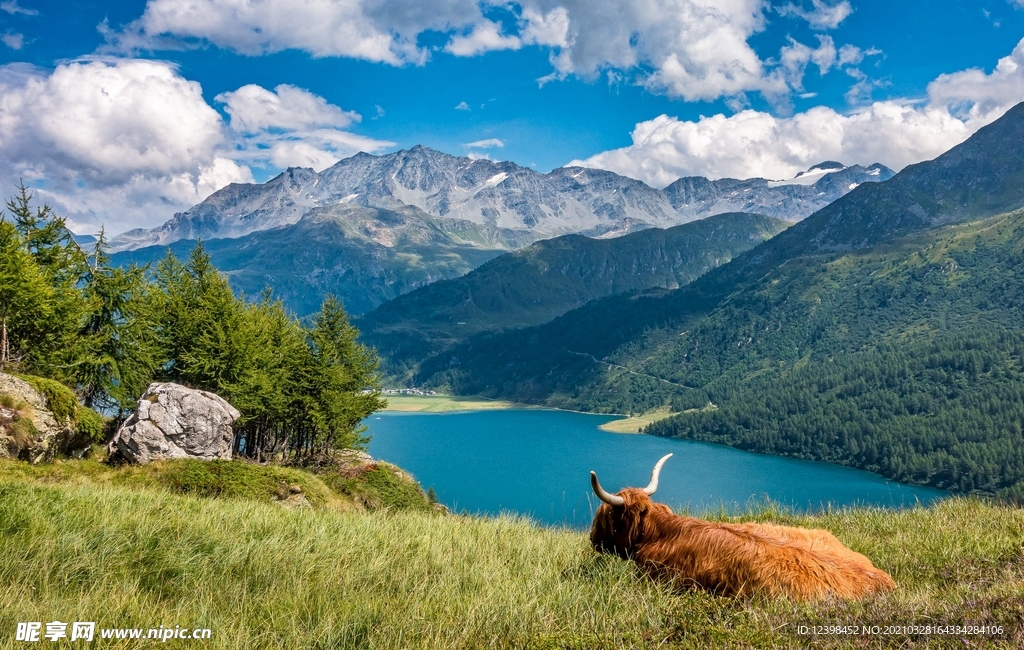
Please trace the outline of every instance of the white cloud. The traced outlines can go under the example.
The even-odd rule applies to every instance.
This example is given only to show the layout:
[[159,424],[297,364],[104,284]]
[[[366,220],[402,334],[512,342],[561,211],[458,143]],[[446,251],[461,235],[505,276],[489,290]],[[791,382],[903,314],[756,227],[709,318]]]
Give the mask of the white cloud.
[[504,147],[504,143],[501,139],[494,138],[486,139],[463,144],[467,148],[492,148],[497,147],[499,148]]
[[895,102],[880,102],[851,115],[844,115],[826,107],[816,107],[788,118],[778,118],[764,112],[746,110],[729,117],[720,114],[691,122],[664,115],[636,125],[631,146],[602,153],[583,161],[575,161],[570,164],[611,170],[662,187],[684,176],[730,177],[737,178],[763,177],[778,179],[789,178],[822,160],[839,160],[847,164],[880,162],[894,168],[934,156],[963,140],[970,133],[968,126],[945,111]]
[[226,104],[225,110],[230,116],[231,128],[241,133],[254,133],[269,129],[284,129],[295,130],[322,127],[344,128],[361,119],[359,115],[330,104],[323,98],[297,87],[285,84],[278,85],[273,92],[252,83],[233,91],[219,94],[214,100]]
[[864,164],[879,162],[898,170],[909,164],[937,156],[962,141],[1024,99],[1024,39],[1009,56],[1002,58],[991,74],[975,69],[940,76],[928,86],[928,100],[881,101],[845,115],[823,106],[783,118],[748,109],[729,117],[720,114],[689,122],[665,115],[637,124],[632,134],[633,145],[569,163],[611,170],[662,187],[683,176],[788,178],[816,163],[827,160]]
[[307,131],[288,131],[281,133],[270,131],[242,138],[239,151],[233,154],[237,159],[247,161],[254,166],[263,167],[268,166],[279,169],[296,166],[312,168],[319,172],[346,157],[362,151],[371,152],[394,146],[393,142],[376,140],[348,132],[332,129],[316,129]]
[[747,42],[752,35],[765,29],[764,2],[760,0],[662,0],[658,2],[624,3],[617,0],[565,0],[559,4],[566,9],[569,21],[565,47],[552,57],[556,78],[574,74],[590,79],[607,68],[622,70],[651,69],[651,73],[638,79],[650,90],[680,97],[688,101],[711,99],[753,91],[775,97],[787,91],[784,80],[771,72]]
[[839,57],[832,38],[826,35],[818,35],[819,47],[813,49],[790,38],[790,44],[782,48],[780,55],[780,63],[790,86],[796,90],[802,90],[802,80],[807,66],[811,63],[816,65],[821,75],[826,74],[832,67],[838,63]]
[[159,61],[95,59],[64,64],[49,72],[24,64],[0,65],[0,183],[9,193],[20,178],[69,215],[73,224],[90,231],[105,223],[111,235],[129,228],[157,226],[177,211],[188,208],[230,182],[253,182],[250,166],[278,168],[299,165],[321,169],[358,150],[372,151],[391,145],[342,130],[360,118],[304,90],[291,86],[278,86],[273,92],[251,85],[219,96],[231,118],[230,125],[203,99],[200,84],[183,78],[174,65]]
[[807,21],[811,27],[818,29],[834,29],[853,12],[852,6],[848,0],[832,3],[827,0],[812,0],[812,10],[806,10],[801,6],[792,4],[776,7],[775,11],[783,16],[795,16]]
[[437,0],[428,4],[415,0],[394,0],[390,2],[366,2],[358,0],[254,0],[246,2],[235,0],[149,0],[143,15],[120,32],[107,32],[113,46],[122,50],[150,49],[170,39],[178,43],[202,41],[249,55],[265,54],[290,49],[304,50],[318,57],[341,56],[393,64],[422,63],[427,55],[427,51],[416,46],[416,37],[425,30],[445,31],[471,26],[483,20],[476,0]]
[[278,85],[273,92],[251,83],[234,91],[218,94],[215,101],[225,104],[225,111],[230,115],[230,127],[236,137],[237,150],[234,156],[256,166],[282,168],[295,166],[310,167],[319,171],[331,166],[342,158],[363,151],[369,152],[392,146],[392,142],[374,140],[342,130],[362,120],[360,115],[329,103],[323,98],[300,88],[286,84]]
[[1023,38],[1009,55],[1000,59],[992,73],[988,74],[977,68],[950,74],[942,74],[927,87],[930,103],[948,106],[960,118],[976,121],[990,120],[994,115],[1002,113],[1006,108],[1024,100],[1024,40]]
[[[429,30],[448,35],[443,50],[457,56],[475,56],[491,51],[536,46],[549,48],[553,72],[540,81],[576,75],[590,80],[605,72],[617,75],[627,71],[651,91],[691,100],[710,100],[758,91],[774,101],[789,93],[793,75],[760,58],[747,41],[766,27],[767,0],[648,0],[640,3],[617,0],[519,0],[507,3],[490,0],[439,0],[428,3],[412,0],[149,0],[142,16],[119,31],[104,28],[111,50],[120,52],[175,47],[197,47],[208,43],[251,56],[297,48],[318,57],[332,56],[351,57],[395,65],[424,64],[432,53],[416,44],[419,36]],[[791,4],[783,9],[818,26],[836,26],[851,10],[849,2],[832,3],[814,0],[810,11]],[[508,20],[498,21],[494,14],[503,12]]]
[[38,10],[20,7],[17,0],[7,0],[3,2],[0,2],[0,10],[12,15],[19,14],[30,16],[34,16],[39,14]]
[[215,148],[223,141],[222,122],[218,114],[204,102],[199,84],[182,78],[174,67],[165,63],[139,60],[119,61],[98,60],[60,65],[51,74],[33,73],[23,66],[5,66],[12,73],[0,78],[3,90],[0,94],[0,135],[4,159],[31,157],[52,172],[69,173],[93,183],[120,184],[136,173],[155,174],[175,173],[192,169],[197,161],[212,160]]
[[462,101],[453,108],[456,110],[467,111],[471,110],[469,106],[466,101]]
[[9,48],[13,50],[20,50],[24,44],[24,35],[20,33],[16,33],[11,31],[8,31],[0,35],[0,40]]
[[840,66],[853,65],[857,65],[863,61],[865,56],[881,54],[881,51],[873,48],[865,52],[858,47],[847,44],[840,48],[838,56],[838,63]]
[[524,7],[521,15],[522,23],[521,38],[525,44],[534,44],[551,46],[563,48],[569,46],[568,37],[570,26],[569,14],[565,7],[555,7],[546,14],[537,9],[529,7]]
[[455,35],[445,48],[446,51],[457,56],[473,56],[490,51],[511,49],[516,50],[522,47],[522,41],[516,36],[508,36],[501,33],[500,25],[488,20],[483,20],[474,25],[470,33],[466,35]]

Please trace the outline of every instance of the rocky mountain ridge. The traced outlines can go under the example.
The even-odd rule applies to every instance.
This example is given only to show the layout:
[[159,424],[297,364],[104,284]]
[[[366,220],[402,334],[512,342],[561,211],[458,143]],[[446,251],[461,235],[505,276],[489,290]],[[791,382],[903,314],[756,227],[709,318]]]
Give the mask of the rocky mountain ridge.
[[[231,184],[155,229],[136,229],[119,235],[110,242],[112,251],[129,250],[188,239],[235,238],[296,223],[312,209],[347,205],[396,210],[411,205],[440,220],[442,228],[456,228],[466,222],[494,231],[515,231],[520,245],[564,234],[615,236],[652,227],[666,228],[723,212],[753,212],[797,222],[862,183],[886,180],[894,173],[881,165],[844,167],[838,163],[823,163],[788,181],[683,178],[662,190],[608,171],[578,167],[559,168],[545,174],[511,163],[453,156],[418,145],[410,149],[382,155],[359,153],[319,173],[307,168],[291,168],[263,184]],[[498,237],[490,243],[496,248],[514,249]]]

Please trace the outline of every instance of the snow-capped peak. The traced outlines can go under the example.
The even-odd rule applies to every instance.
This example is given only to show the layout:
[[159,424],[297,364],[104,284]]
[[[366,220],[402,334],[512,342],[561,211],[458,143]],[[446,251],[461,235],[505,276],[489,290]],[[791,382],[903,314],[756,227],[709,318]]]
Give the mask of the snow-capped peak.
[[839,163],[832,161],[827,161],[813,166],[807,170],[800,172],[793,178],[788,180],[770,181],[768,183],[769,187],[777,187],[785,185],[798,185],[809,186],[816,183],[827,174],[843,171],[847,167]]

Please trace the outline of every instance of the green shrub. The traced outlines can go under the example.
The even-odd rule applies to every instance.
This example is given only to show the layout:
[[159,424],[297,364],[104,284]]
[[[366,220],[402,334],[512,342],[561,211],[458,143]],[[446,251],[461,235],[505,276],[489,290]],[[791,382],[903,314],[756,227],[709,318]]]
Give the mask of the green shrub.
[[394,467],[379,462],[377,466],[365,473],[362,478],[368,491],[383,508],[401,510],[425,510],[432,509],[432,505],[427,496],[422,490],[418,484],[411,480],[397,475]]
[[66,424],[75,420],[79,407],[77,399],[72,391],[61,383],[53,380],[31,375],[19,375],[19,378],[25,381],[41,394],[43,395],[46,401],[47,408],[54,416],[59,423]]
[[87,437],[90,442],[95,443],[100,443],[104,441],[105,435],[105,420],[99,413],[87,407],[79,407],[76,416],[76,430],[79,435]]

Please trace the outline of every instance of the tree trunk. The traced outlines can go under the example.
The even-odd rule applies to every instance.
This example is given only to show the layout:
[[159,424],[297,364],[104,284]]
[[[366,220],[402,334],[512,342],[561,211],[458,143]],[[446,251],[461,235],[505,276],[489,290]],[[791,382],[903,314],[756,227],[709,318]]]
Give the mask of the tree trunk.
[[0,318],[0,372],[2,372],[8,359],[8,343],[6,317],[6,307],[5,307]]

